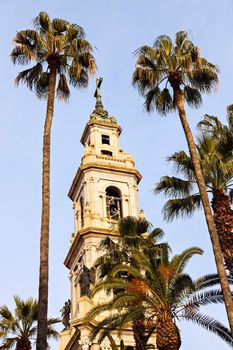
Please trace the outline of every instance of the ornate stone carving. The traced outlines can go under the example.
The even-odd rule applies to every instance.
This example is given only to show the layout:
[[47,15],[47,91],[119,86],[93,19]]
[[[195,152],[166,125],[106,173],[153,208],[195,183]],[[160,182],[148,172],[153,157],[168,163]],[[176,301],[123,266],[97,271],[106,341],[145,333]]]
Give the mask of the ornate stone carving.
[[89,338],[88,336],[84,336],[80,339],[79,343],[82,347],[83,350],[89,350],[89,348],[92,343]]
[[81,273],[79,278],[80,288],[80,296],[86,296],[90,297],[90,286],[91,282],[93,285],[95,282],[95,277],[94,270],[88,268],[84,265],[82,273]]
[[111,349],[110,343],[108,342],[102,342],[100,345],[100,349],[103,350],[107,350]]
[[61,313],[62,319],[62,323],[64,326],[64,327],[63,331],[68,330],[70,327],[70,310],[71,302],[69,298],[68,301],[66,301],[64,305],[60,311]]

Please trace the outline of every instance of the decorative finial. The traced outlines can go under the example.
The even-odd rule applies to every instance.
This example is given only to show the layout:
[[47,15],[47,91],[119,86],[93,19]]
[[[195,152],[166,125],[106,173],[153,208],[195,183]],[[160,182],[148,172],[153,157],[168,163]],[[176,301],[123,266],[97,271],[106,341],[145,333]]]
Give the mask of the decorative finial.
[[108,112],[105,110],[104,110],[101,97],[100,89],[103,79],[104,78],[100,77],[96,79],[96,89],[94,95],[94,96],[96,99],[95,109],[92,114],[91,113],[90,119],[98,119],[112,122],[116,123],[116,122],[115,118],[111,117],[109,117]]
[[100,77],[96,79],[96,88],[94,96],[96,99],[96,105],[95,107],[97,111],[103,111],[103,105],[102,103],[100,91],[100,87],[102,83],[103,79],[104,78]]

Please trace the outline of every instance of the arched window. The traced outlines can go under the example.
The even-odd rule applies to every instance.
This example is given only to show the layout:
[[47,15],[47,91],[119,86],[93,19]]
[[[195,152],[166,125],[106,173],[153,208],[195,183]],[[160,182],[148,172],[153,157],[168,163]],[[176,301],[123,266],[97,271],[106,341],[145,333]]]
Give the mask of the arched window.
[[107,217],[110,219],[115,220],[119,220],[122,216],[122,203],[120,190],[118,188],[111,186],[106,189],[106,205]]
[[81,228],[83,228],[84,224],[84,201],[82,196],[80,199],[80,205],[81,219]]

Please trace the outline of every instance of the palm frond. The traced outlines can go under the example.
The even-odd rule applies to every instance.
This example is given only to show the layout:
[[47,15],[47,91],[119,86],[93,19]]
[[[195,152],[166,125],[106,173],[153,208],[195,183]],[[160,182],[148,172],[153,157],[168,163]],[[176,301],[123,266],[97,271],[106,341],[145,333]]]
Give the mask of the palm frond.
[[192,316],[186,316],[185,319],[203,327],[209,331],[210,331],[216,334],[222,339],[226,342],[231,345],[233,345],[233,340],[230,332],[228,328],[227,328],[222,324],[218,321],[211,317],[197,313],[195,314],[190,315]]
[[35,88],[36,85],[39,80],[40,79],[43,72],[43,68],[41,64],[39,63],[36,64],[36,65],[29,69],[23,71],[19,73],[15,80],[16,85],[19,85],[19,83],[24,83],[28,86],[30,90],[34,90],[32,89]]
[[151,239],[155,239],[155,241],[157,241],[163,238],[165,234],[165,232],[160,228],[156,228],[154,229],[150,232],[149,236]]
[[[124,272],[128,274],[133,276],[134,278],[141,277],[141,273],[138,269],[137,267],[123,264],[119,264],[112,269],[111,274],[112,277],[116,277],[117,276],[119,272]],[[141,262],[142,264],[144,263],[142,262]],[[134,257],[135,259],[135,254]],[[136,253],[136,250],[135,251]]]
[[192,107],[198,108],[202,103],[202,99],[201,94],[198,90],[187,85],[184,88],[184,93],[185,99],[189,106]]
[[231,131],[233,131],[233,104],[229,104],[231,105],[228,105],[227,110],[227,118],[228,126]]
[[6,338],[3,343],[4,344],[0,345],[0,349],[3,350],[7,350],[12,348],[17,342],[17,337],[11,337],[13,338],[8,337],[10,338]]
[[142,233],[146,232],[149,226],[149,225],[148,221],[144,220],[138,220],[136,217],[128,216],[120,220],[118,224],[119,234],[120,232],[121,237],[125,237],[127,235],[133,234],[133,235],[137,234],[139,235]]
[[192,49],[193,47],[193,45],[190,40],[189,42],[188,36],[188,32],[186,31],[180,31],[176,33],[175,42],[175,50],[182,53],[186,53],[187,51]]
[[[170,93],[169,89],[165,88],[155,97],[154,98],[154,106],[158,113],[162,115],[166,115],[169,111],[170,112],[174,111],[174,108],[173,99]],[[146,96],[146,99],[145,106],[148,111],[153,109],[153,104],[149,104],[150,98],[149,96],[148,98],[149,92]]]
[[[159,87],[157,85],[155,88],[150,90],[146,95],[146,100],[144,106],[148,112],[149,111],[155,110],[153,109],[156,108],[156,104],[157,98],[161,93],[161,91]],[[144,82],[140,81],[140,85],[139,87],[141,90],[142,95],[144,92],[144,85],[143,87]],[[146,82],[145,83],[146,85]]]
[[39,31],[39,32],[43,34],[49,31],[51,27],[51,21],[49,15],[45,12],[40,12],[39,14],[33,21],[34,28]]
[[167,157],[167,160],[170,164],[170,161],[173,165],[173,169],[178,173],[180,173],[180,172],[191,181],[192,180],[195,178],[194,175],[194,169],[192,161],[190,157],[190,156],[187,155],[185,151],[179,151],[181,152],[176,152],[171,156]]
[[80,26],[76,24],[73,24],[69,26],[67,32],[67,41],[73,41],[75,39],[79,38],[83,38],[85,37],[85,33],[84,29]]
[[62,33],[67,31],[69,26],[69,23],[66,21],[59,18],[54,18],[51,23],[52,27],[56,33],[58,35],[62,34]]
[[49,77],[50,76],[48,72],[42,72],[42,73],[35,87],[36,95],[37,93],[38,98],[47,98],[48,93]]
[[154,49],[163,48],[163,49],[168,56],[169,56],[172,51],[173,45],[172,41],[170,37],[166,35],[160,35],[155,41],[153,45],[153,47]]
[[171,265],[173,268],[175,274],[179,274],[182,273],[187,264],[191,258],[195,255],[201,255],[203,254],[203,250],[201,248],[197,247],[190,247],[179,254],[174,256],[171,261]]
[[222,129],[221,128],[221,123],[217,117],[212,115],[205,114],[202,120],[197,124],[198,128],[205,132],[211,132]]
[[57,91],[57,96],[60,100],[67,101],[70,95],[70,91],[67,83],[66,76],[63,74],[62,73],[59,77],[58,85],[57,88],[56,93]]
[[171,305],[175,305],[181,303],[182,297],[184,293],[191,293],[195,291],[194,282],[193,284],[192,278],[187,274],[184,273],[180,274],[175,274],[173,278],[170,281],[169,285],[167,289],[167,298]]
[[10,57],[11,55],[12,62],[15,64],[26,65],[36,58],[36,53],[30,49],[25,46],[21,45],[17,45],[12,51]]
[[[105,338],[112,330],[113,327],[113,329],[117,328],[118,324],[119,316],[115,314],[104,318],[104,319],[98,322],[92,330],[90,335],[90,339],[92,342],[101,331],[98,341],[99,342]],[[88,318],[85,318],[84,322],[88,322]]]
[[215,149],[216,141],[214,138],[207,134],[203,133],[201,133],[197,138],[198,143],[197,144],[197,149],[198,147],[200,157],[203,158],[213,154],[213,153]]
[[213,289],[215,290],[211,290],[199,293],[194,294],[193,296],[189,298],[188,302],[185,305],[185,309],[186,307],[189,309],[193,307],[198,308],[201,306],[203,306],[211,304],[215,304],[224,303],[224,300],[223,295],[221,290]]
[[162,212],[163,212],[163,216],[166,221],[171,221],[175,218],[180,217],[182,218],[187,217],[191,217],[194,213],[197,210],[201,208],[201,198],[199,194],[196,194],[182,198],[168,200],[163,207]]
[[[197,291],[207,288],[212,287],[218,284],[219,284],[219,278],[218,274],[208,274],[203,276],[202,276],[194,281],[195,289]],[[228,278],[229,283],[233,283],[233,280],[229,275]]]
[[13,315],[6,305],[4,305],[0,307],[0,315],[1,319],[4,319],[11,322],[14,322],[14,317]]
[[219,83],[218,76],[215,65],[214,67],[207,65],[205,67],[194,70],[190,75],[189,78],[190,83],[192,87],[198,90],[202,93],[210,93],[214,90],[215,90]]
[[[92,297],[97,293],[100,291],[104,290],[106,292],[113,291],[113,290],[118,288],[122,289],[123,288],[127,288],[127,281],[124,279],[117,277],[113,278],[109,277],[104,280],[101,280],[97,283],[96,283],[94,287],[91,291],[91,295]],[[121,271],[120,269],[119,271]]]
[[157,194],[162,192],[165,196],[177,198],[177,197],[181,197],[189,195],[193,189],[193,184],[189,181],[183,180],[180,178],[167,176],[163,176],[160,180],[159,183],[156,184],[154,188],[154,193]]

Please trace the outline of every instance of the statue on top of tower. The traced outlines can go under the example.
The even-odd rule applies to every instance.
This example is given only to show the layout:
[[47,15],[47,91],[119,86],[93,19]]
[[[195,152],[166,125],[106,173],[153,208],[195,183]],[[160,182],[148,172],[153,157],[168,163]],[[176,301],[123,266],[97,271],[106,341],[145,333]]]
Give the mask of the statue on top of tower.
[[103,79],[104,78],[100,77],[96,79],[96,88],[94,96],[97,100],[98,103],[98,100],[101,104],[102,103],[101,100],[100,87],[102,83]]
[[104,110],[101,97],[101,93],[100,89],[103,79],[104,78],[100,77],[96,79],[96,89],[94,95],[94,96],[96,99],[95,109],[92,114],[90,118],[93,119],[97,119],[101,118],[108,121],[115,122],[116,122],[115,118],[109,116],[107,111],[105,110]]

